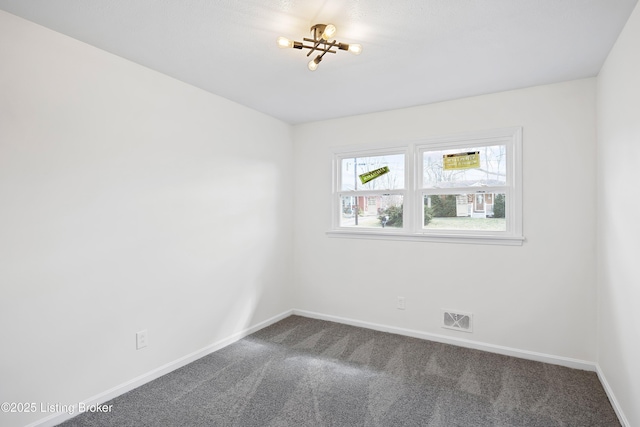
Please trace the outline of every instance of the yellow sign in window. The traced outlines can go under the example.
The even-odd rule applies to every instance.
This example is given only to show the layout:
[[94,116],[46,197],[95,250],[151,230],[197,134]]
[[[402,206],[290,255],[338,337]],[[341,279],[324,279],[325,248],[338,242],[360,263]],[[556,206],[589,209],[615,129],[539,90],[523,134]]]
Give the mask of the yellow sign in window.
[[458,170],[478,168],[480,167],[480,151],[474,152],[467,152],[452,154],[443,155],[443,164],[444,170]]
[[360,181],[361,179],[362,184],[364,184],[376,178],[389,172],[390,172],[390,168],[386,166],[381,168],[364,173],[360,175],[359,174]]

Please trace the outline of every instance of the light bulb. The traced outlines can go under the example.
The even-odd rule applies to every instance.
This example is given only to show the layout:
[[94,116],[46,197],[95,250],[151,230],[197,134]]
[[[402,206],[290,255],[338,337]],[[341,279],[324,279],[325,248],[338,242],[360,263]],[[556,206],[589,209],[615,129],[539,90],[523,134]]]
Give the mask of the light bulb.
[[327,24],[325,28],[321,37],[325,40],[327,40],[335,35],[336,31],[337,31],[336,27],[332,24]]
[[277,42],[277,43],[280,48],[289,48],[293,47],[293,41],[288,39],[284,37],[278,37]]
[[308,63],[308,69],[311,71],[315,71],[318,67],[319,64],[322,59],[320,56],[318,56],[312,60]]
[[361,52],[362,54],[362,46],[359,44],[349,44],[349,46],[348,51],[354,54],[355,55],[359,55]]

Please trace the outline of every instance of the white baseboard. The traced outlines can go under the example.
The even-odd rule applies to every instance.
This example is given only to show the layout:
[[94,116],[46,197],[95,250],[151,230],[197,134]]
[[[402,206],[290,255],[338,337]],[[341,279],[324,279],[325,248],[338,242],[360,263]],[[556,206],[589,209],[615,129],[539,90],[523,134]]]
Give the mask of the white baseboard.
[[[236,333],[228,337],[187,355],[166,364],[117,386],[89,398],[81,402],[86,407],[93,405],[99,405],[171,372],[227,346],[257,331],[281,320],[293,314],[291,309],[271,318]],[[55,413],[28,425],[25,427],[50,427],[61,423],[78,415],[78,405],[73,405],[73,409],[67,412]]]
[[[612,391],[599,365],[592,362],[534,352],[459,338],[390,326],[348,318],[295,309],[289,310],[241,331],[210,345],[157,368],[149,372],[85,400],[81,402],[86,406],[99,405],[186,365],[225,347],[255,332],[279,321],[293,314],[305,317],[323,320],[385,332],[443,343],[536,361],[596,372],[623,427],[630,426]],[[78,405],[74,405],[73,411],[52,414],[25,427],[51,427],[70,419],[78,414]]]
[[355,326],[417,338],[449,344],[510,356],[584,370],[596,372],[622,427],[631,427],[598,363],[518,349],[459,338],[390,326],[336,316],[302,310],[294,309],[292,314],[301,316]]
[[576,359],[523,350],[465,339],[436,334],[420,331],[396,327],[341,317],[302,310],[294,309],[292,314],[317,319],[324,320],[381,331],[448,344],[469,348],[536,361],[589,371],[596,371],[596,364],[592,362]]
[[612,389],[609,384],[599,364],[596,362],[596,371],[599,379],[619,420],[623,427],[630,427],[630,424],[623,412],[614,394]]

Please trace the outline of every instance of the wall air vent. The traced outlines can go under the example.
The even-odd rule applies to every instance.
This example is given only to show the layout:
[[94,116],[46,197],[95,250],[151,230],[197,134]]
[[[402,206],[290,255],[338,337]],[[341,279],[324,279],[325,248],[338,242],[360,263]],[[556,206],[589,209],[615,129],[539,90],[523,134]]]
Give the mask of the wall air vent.
[[442,327],[444,328],[467,332],[472,332],[473,328],[472,327],[473,314],[457,311],[443,309],[442,312],[443,313],[442,320]]

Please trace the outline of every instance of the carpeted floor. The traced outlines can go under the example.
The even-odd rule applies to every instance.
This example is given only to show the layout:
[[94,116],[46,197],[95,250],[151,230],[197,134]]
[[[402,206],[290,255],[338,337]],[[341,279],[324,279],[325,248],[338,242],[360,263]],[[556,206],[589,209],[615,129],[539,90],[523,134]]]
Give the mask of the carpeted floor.
[[108,402],[114,406],[109,414],[84,413],[62,424],[66,426],[289,426],[465,426],[541,426],[620,426],[619,422],[595,373],[546,364],[297,316],[291,316],[208,356]]

